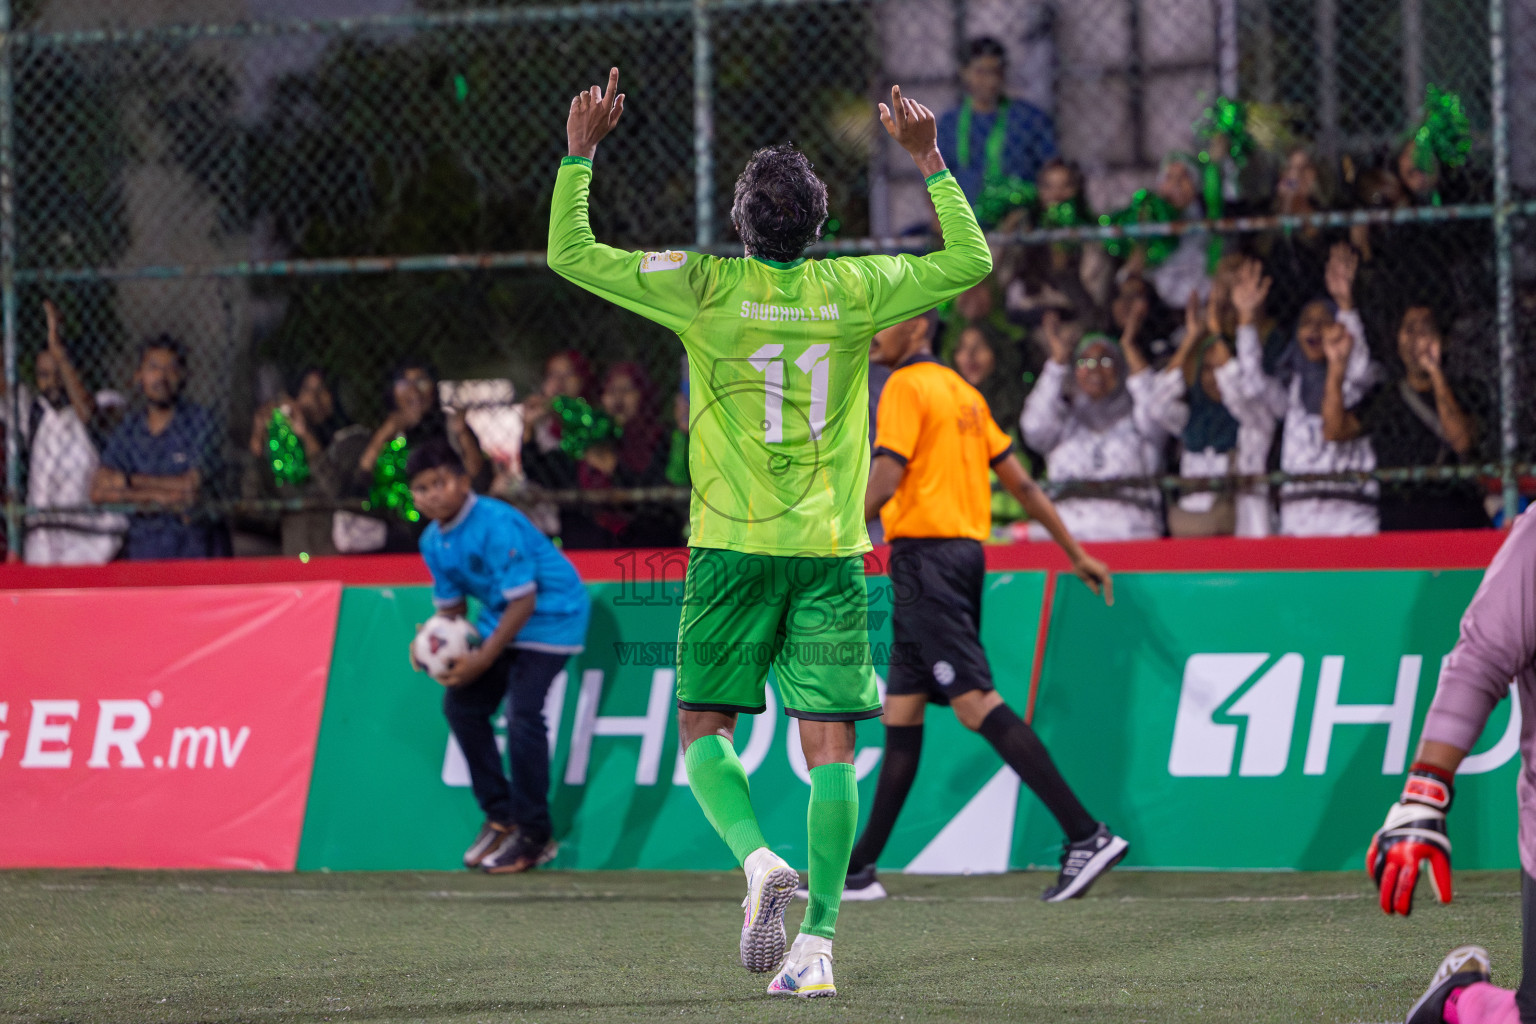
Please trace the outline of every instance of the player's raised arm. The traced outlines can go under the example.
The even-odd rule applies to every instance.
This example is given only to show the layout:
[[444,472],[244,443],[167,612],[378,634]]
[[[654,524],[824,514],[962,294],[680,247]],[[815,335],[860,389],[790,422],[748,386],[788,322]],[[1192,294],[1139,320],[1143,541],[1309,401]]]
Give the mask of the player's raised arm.
[[598,243],[591,231],[588,212],[589,188],[598,144],[617,126],[624,110],[625,94],[618,92],[619,70],[611,68],[606,89],[595,86],[576,95],[571,101],[567,124],[568,155],[562,160],[552,200],[547,255],[550,268],[576,285],[680,333],[697,315],[698,301],[694,284],[711,258],[688,252],[629,252]]
[[937,119],[929,107],[902,96],[900,86],[892,86],[890,105],[879,104],[881,122],[889,134],[909,155],[927,179],[928,189],[936,210],[945,243],[942,250],[923,256],[867,256],[853,261],[866,279],[876,331],[900,322],[936,306],[981,281],[992,269],[991,252],[964,193],[947,169],[937,147]]

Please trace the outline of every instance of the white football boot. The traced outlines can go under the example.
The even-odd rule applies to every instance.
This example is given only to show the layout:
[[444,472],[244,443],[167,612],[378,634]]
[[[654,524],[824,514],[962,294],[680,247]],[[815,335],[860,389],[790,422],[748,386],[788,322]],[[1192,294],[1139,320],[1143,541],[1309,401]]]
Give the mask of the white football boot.
[[803,998],[834,997],[836,993],[833,977],[832,941],[819,936],[800,934],[796,938],[783,967],[767,988],[768,994],[791,995]]
[[784,961],[787,939],[783,919],[799,881],[798,873],[781,858],[765,846],[748,855],[744,867],[748,881],[748,893],[742,904],[745,913],[740,940],[740,955],[742,966],[755,973],[765,973],[777,970]]

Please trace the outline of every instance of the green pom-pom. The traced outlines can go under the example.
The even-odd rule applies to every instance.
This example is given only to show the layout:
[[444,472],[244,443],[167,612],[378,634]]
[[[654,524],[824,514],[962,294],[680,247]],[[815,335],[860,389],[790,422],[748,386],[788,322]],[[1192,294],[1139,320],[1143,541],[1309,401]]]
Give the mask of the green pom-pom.
[[552,409],[559,421],[561,429],[560,448],[572,458],[579,459],[593,445],[618,439],[622,433],[621,429],[613,419],[580,397],[556,396],[551,403]]
[[1045,209],[1041,216],[1041,226],[1048,228],[1070,228],[1093,225],[1097,223],[1083,198],[1079,196],[1051,206]]
[[1423,121],[1413,136],[1415,147],[1415,163],[1421,171],[1432,172],[1439,166],[1458,167],[1466,162],[1471,148],[1471,136],[1470,123],[1457,93],[1440,89],[1432,83],[1427,86]]
[[1035,185],[1016,176],[1010,176],[1000,180],[987,182],[975,205],[975,212],[979,223],[984,227],[989,228],[997,224],[1012,210],[1036,204],[1038,193]]
[[388,510],[413,523],[420,520],[420,514],[414,507],[406,472],[406,466],[409,453],[408,444],[404,436],[397,436],[386,445],[375,463],[374,480],[366,507],[375,510]]
[[1248,129],[1246,105],[1221,95],[1211,106],[1206,108],[1193,127],[1197,138],[1206,141],[1223,136],[1227,141],[1229,154],[1234,163],[1242,167],[1255,146],[1254,140]]
[[[1119,211],[1099,217],[1100,226],[1125,226],[1150,223],[1169,223],[1178,219],[1179,211],[1158,193],[1142,188],[1133,195],[1130,205]],[[1170,236],[1146,236],[1107,239],[1104,244],[1107,251],[1117,259],[1127,258],[1138,244],[1145,246],[1148,266],[1155,266],[1167,259],[1178,247],[1178,239]]]
[[301,486],[310,479],[310,470],[307,463],[307,454],[301,440],[293,430],[291,422],[280,408],[274,408],[267,429],[267,449],[275,485],[280,488]]

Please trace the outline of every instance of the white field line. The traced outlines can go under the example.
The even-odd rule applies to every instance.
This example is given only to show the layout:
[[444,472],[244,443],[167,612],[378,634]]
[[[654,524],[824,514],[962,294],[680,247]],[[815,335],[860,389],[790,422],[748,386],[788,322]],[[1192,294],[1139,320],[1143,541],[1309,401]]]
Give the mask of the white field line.
[[[147,890],[197,894],[232,895],[269,895],[307,897],[412,897],[447,900],[560,900],[636,899],[636,894],[609,890],[541,891],[498,890],[482,891],[388,889],[368,890],[346,889],[341,890],[283,887],[242,887],[180,883],[173,885],[135,886],[118,890],[127,893]],[[1327,894],[1166,896],[1125,896],[1104,898],[1101,902],[1126,903],[1206,903],[1211,904],[1341,902],[1378,899],[1370,891]],[[1002,896],[945,896],[892,894],[888,899],[899,902],[942,903],[1039,903],[1036,895]],[[1458,893],[1456,898],[1462,901],[1484,899],[1517,899],[1522,894],[1518,891],[1496,891],[1477,893]],[[40,883],[38,889],[51,892],[91,892],[100,889],[97,885]],[[662,903],[668,897],[658,896],[653,898]]]

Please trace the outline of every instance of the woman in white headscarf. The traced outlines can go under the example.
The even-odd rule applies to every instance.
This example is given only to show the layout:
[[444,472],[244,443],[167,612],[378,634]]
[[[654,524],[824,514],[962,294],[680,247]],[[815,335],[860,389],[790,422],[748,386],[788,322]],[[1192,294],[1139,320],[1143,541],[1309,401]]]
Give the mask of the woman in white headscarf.
[[[1129,375],[1120,345],[1104,335],[1088,335],[1074,346],[1054,316],[1047,317],[1044,327],[1051,354],[1025,404],[1020,422],[1024,443],[1045,455],[1048,480],[1054,483],[1150,476],[1161,471],[1161,453],[1168,436],[1182,430],[1189,411],[1182,401],[1157,394],[1159,379],[1145,364]],[[1056,508],[1073,534],[1087,540],[1123,540],[1156,538],[1163,534],[1161,498],[1156,487],[1125,485],[1092,495],[1059,497]]]

